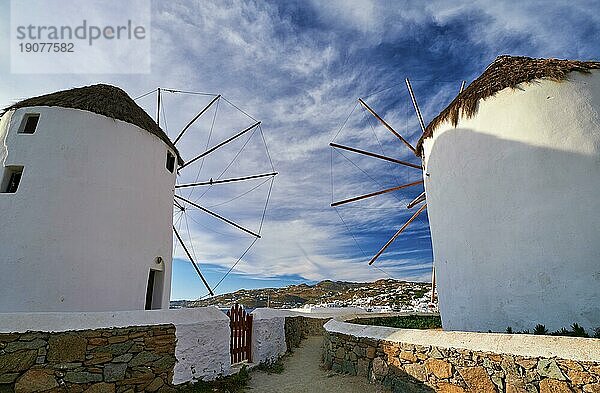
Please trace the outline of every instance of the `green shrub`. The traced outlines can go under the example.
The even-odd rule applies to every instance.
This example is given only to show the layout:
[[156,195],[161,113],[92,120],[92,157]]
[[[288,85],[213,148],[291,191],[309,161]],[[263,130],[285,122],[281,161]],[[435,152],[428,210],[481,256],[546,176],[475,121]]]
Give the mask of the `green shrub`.
[[582,327],[577,323],[573,323],[571,327],[572,332],[574,337],[589,337],[589,336],[583,327]]
[[282,374],[285,369],[283,358],[280,358],[273,362],[268,362],[259,364],[256,368],[258,370],[269,373],[270,374]]
[[555,336],[570,336],[571,334],[571,332],[566,329],[564,327],[556,331],[550,333],[550,335]]
[[[573,323],[571,326],[571,330],[566,329],[564,327],[560,329],[553,332],[549,332],[546,327],[542,324],[537,324],[533,330],[533,334],[538,335],[566,336],[571,337],[581,337],[588,338],[590,337],[583,327],[582,327],[577,323]],[[530,331],[528,329],[520,331],[514,332],[511,326],[506,328],[506,333],[511,334],[515,333],[518,334],[530,334]],[[600,338],[600,326],[594,330],[594,337]]]
[[193,383],[188,383],[177,387],[177,392],[188,393],[242,393],[247,385],[251,377],[245,364],[238,373],[230,376],[217,378],[215,381],[200,381]]
[[410,315],[408,316],[380,317],[362,318],[358,318],[349,322],[364,325],[382,326],[409,329],[436,329],[441,328],[441,318],[438,316],[432,316]]
[[549,333],[547,328],[542,324],[537,324],[534,329],[533,334],[538,335],[546,335]]

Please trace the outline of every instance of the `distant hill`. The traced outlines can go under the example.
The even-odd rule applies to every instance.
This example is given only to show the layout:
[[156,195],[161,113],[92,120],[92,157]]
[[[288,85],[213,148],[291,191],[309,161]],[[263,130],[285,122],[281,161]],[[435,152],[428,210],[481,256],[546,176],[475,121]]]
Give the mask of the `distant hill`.
[[362,283],[326,280],[313,285],[304,284],[287,286],[283,288],[242,289],[235,292],[221,295],[202,300],[183,300],[171,302],[171,308],[209,306],[228,307],[237,303],[241,304],[248,308],[266,307],[277,308],[294,308],[312,305],[358,306],[366,308],[379,307],[388,307],[392,310],[402,311],[426,309],[430,296],[431,284],[414,282],[401,281],[390,279],[383,279],[372,282]]

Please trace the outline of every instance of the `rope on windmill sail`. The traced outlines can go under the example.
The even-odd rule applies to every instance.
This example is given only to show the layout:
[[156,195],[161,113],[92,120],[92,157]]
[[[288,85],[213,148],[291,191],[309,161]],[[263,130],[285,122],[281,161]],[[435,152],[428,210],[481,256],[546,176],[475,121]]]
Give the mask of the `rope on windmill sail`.
[[[262,229],[264,222],[269,201],[271,196],[274,179],[273,177],[262,182],[258,185],[228,201],[213,206],[217,206],[228,203],[245,195],[261,186],[269,180],[271,180],[267,196],[261,217],[259,228],[259,234]],[[256,131],[256,127],[233,158],[223,170],[216,179],[220,179],[228,170],[233,164],[253,137]],[[197,256],[194,248],[188,221],[188,215],[184,210],[178,220],[179,230],[185,221],[191,248],[194,256],[197,260]],[[252,242],[224,275],[213,289],[217,288],[247,253],[259,238],[254,238]],[[164,88],[160,90],[172,93],[193,94],[211,96],[217,96],[217,94],[204,93]],[[275,171],[273,163],[263,131],[259,124],[260,133],[270,165],[272,170]],[[234,104],[225,97],[221,96],[228,104],[252,120],[257,121],[255,118]],[[207,144],[207,149],[209,144],[214,127],[219,103],[217,101],[217,107],[214,114]],[[214,186],[210,185],[196,200],[195,202],[199,201]],[[204,157],[196,177],[196,181],[199,179],[204,163]],[[166,125],[166,117],[164,105],[162,111],[164,120]],[[138,98],[157,92],[158,88],[150,92]],[[197,221],[190,215],[190,219],[199,225],[204,226]],[[201,299],[211,295],[207,292]],[[194,193],[192,189],[190,196]],[[220,233],[215,231],[212,232]]]
[[360,103],[356,102],[353,108],[348,115],[345,120],[342,124],[339,129],[334,136],[332,140],[332,142],[335,141],[335,140],[345,126],[351,116],[359,104]]
[[[374,117],[369,114],[367,117],[367,121],[375,138],[376,139],[381,151],[383,155],[387,155],[375,131],[375,128],[372,123],[373,122],[373,118]],[[390,172],[394,177],[394,178],[399,185],[401,183],[396,175],[396,169],[399,169],[398,168],[394,168],[395,166],[390,162],[386,162],[386,165],[391,169]],[[361,106],[363,113],[363,115],[367,115],[366,110],[365,108]],[[408,169],[408,167],[404,167],[406,168],[399,168],[401,169]]]
[[269,187],[269,189],[263,210],[260,224],[259,228],[258,233],[261,234],[262,229],[269,201],[271,196],[273,184],[274,184],[274,177],[271,178],[271,183]]
[[[246,249],[236,261],[228,270],[219,281],[213,288],[213,291],[215,291],[219,285],[220,285],[243,258],[249,251],[254,245],[257,242],[258,238],[254,238],[250,245]],[[271,196],[272,188],[274,182],[274,178],[270,178],[271,182],[263,210],[259,230],[258,232],[261,233],[269,201]],[[201,298],[202,299],[206,298],[208,294]]]
[[[205,151],[209,149],[209,147],[212,135],[214,128],[214,126],[219,107],[220,99],[221,98],[219,98],[216,103],[215,109],[212,120],[210,129],[205,149]],[[201,161],[200,167],[196,176],[195,181],[196,182],[198,182],[199,178],[205,162],[206,157],[203,157]],[[192,188],[188,196],[190,200],[195,190],[192,186]]]
[[[380,187],[385,188],[385,186],[383,185],[370,175],[369,173],[364,170],[350,159],[342,152],[338,150],[336,150],[337,153],[341,155],[354,166],[361,171],[367,176],[374,182],[380,186]],[[402,201],[393,193],[390,194],[399,202],[402,203]]]
[[[190,240],[190,246],[192,250],[192,253],[194,256],[195,261],[198,261],[198,257],[195,251],[191,235],[191,231],[190,231],[187,219],[187,215],[185,215],[186,229],[187,227],[189,242]],[[193,261],[189,261],[192,263],[196,266],[198,271],[200,271],[200,267],[198,263]],[[204,282],[206,283],[204,284],[208,286],[208,282]],[[213,291],[214,293],[214,288]]]
[[[182,220],[183,215],[183,211],[180,211],[181,213],[178,219],[175,223],[174,225],[179,227],[176,229],[180,232]],[[177,249],[178,243],[179,242],[174,242],[173,255],[175,255]]]
[[[233,164],[237,158],[242,152],[253,136],[256,131],[256,127],[252,132],[251,134],[243,145],[237,153],[225,168],[218,176],[216,180],[220,179]],[[198,202],[205,194],[213,188],[213,185],[209,185],[207,188],[194,202]]]
[[[366,253],[362,247],[361,247],[356,238],[354,234],[350,229],[348,225],[341,215],[338,210],[338,208],[334,207],[334,209],[338,215],[343,224],[357,246],[362,253],[365,258],[368,259],[368,257]],[[391,278],[396,280],[400,280],[400,279],[394,276],[380,267],[375,265],[369,265],[379,270]]]
[[132,100],[136,101],[137,100],[145,97],[156,92],[159,89],[157,88],[154,89],[137,97]]
[[218,95],[218,94],[202,92],[188,91],[166,88],[161,88],[161,91],[177,94],[201,95],[206,96],[212,96],[214,97]]
[[223,276],[219,281],[213,288],[213,291],[220,285],[231,272],[235,267],[249,251],[254,245],[257,242],[258,238],[254,238],[250,245],[248,246],[242,254],[236,261]]
[[394,277],[396,276],[391,275],[391,274],[380,267],[375,265],[369,265],[371,266],[387,275],[389,277],[395,280],[401,281],[399,280],[401,279]]
[[262,128],[262,127],[259,123],[259,126],[258,126],[261,136],[265,149],[266,153],[270,163],[272,171],[275,172],[275,170],[268,147]]
[[[168,136],[168,126],[166,114],[165,110],[165,106],[164,99],[162,103],[161,101],[161,110],[164,121],[165,129],[164,127],[165,134],[166,132]],[[159,126],[160,128],[160,125]]]
[[334,183],[333,164],[333,148],[330,148],[330,180],[331,192],[330,190],[331,196],[331,204],[335,203],[334,202]]
[[[226,278],[249,251],[254,245],[258,240],[258,238],[254,238],[250,245],[246,249],[236,261],[228,270],[219,281],[213,288],[214,292]],[[266,213],[267,208],[271,193],[272,186],[275,178],[271,178],[271,183],[263,211],[259,232],[260,233]],[[201,300],[208,297],[211,294],[207,294],[196,300]]]
[[[364,250],[360,245],[355,236],[341,214],[339,212],[337,207],[334,207],[334,209],[338,215],[340,219],[344,225],[347,231],[351,236],[353,240],[365,258],[367,259],[369,258]],[[369,265],[379,270],[391,278],[396,280],[400,280],[399,278],[395,277],[391,274],[378,266],[374,265]]]
[[[420,79],[412,78],[411,76],[410,80],[413,81],[419,82],[436,83],[453,83],[462,82],[458,80],[452,80],[454,81],[449,80],[433,79]],[[394,88],[395,87],[402,84],[405,84],[404,80],[403,82],[399,82],[391,85],[389,87],[383,88],[374,92],[364,96],[363,98],[367,98],[381,93]]]
[[267,179],[263,181],[257,185],[254,186],[248,190],[240,194],[235,197],[224,202],[219,203],[208,206],[204,206],[207,208],[211,208],[221,206],[227,204],[244,196],[258,188],[270,180],[271,180],[271,178],[267,178]]
[[346,229],[353,239],[355,243],[362,253],[364,257],[368,259],[368,256],[360,245],[355,237],[354,233],[352,232],[340,213],[339,212],[337,207],[334,207],[334,209],[338,215],[344,225]]
[[[218,231],[213,228],[198,221],[190,214],[188,217],[194,222],[201,227],[204,228],[209,231],[222,236],[231,238],[242,239],[246,239],[247,235],[240,234],[236,235],[235,235],[231,233],[225,233]],[[189,207],[189,209],[196,209],[193,207]]]
[[184,211],[184,215],[186,227],[188,235],[188,238],[190,242],[190,246],[192,250],[193,255],[195,260],[198,260],[198,257],[195,251],[192,238],[191,233],[188,222],[187,217],[188,216]]
[[225,97],[222,97],[227,103],[245,115],[256,122],[258,122],[258,120],[253,117],[243,110],[241,109],[230,101]]

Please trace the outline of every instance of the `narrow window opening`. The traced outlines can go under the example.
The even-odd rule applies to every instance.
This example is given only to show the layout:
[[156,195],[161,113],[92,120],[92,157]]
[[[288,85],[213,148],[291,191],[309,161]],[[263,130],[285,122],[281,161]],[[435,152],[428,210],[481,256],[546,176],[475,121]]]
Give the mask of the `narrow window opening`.
[[145,303],[145,310],[160,309],[162,305],[163,285],[164,275],[163,271],[151,269],[149,271]]
[[152,308],[152,304],[154,285],[155,274],[155,270],[150,270],[148,280],[146,296],[145,305],[145,310],[151,310]]
[[0,193],[16,193],[18,189],[22,176],[23,171],[23,167],[15,166],[11,166],[4,168],[4,173],[0,187]]
[[169,151],[167,151],[166,168],[172,173],[174,172],[175,166],[175,156]]
[[19,129],[19,133],[29,134],[33,134],[36,131],[40,115],[38,114],[26,114],[23,118],[21,125]]

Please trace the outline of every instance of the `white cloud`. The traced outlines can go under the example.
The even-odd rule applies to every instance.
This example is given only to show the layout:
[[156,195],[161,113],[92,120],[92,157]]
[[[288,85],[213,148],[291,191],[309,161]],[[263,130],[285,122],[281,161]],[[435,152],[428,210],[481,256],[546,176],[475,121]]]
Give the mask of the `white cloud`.
[[[238,1],[155,1],[153,5],[153,72],[149,75],[31,75],[27,76],[9,75],[6,58],[0,59],[0,104],[7,105],[18,99],[75,86],[103,82],[117,84],[135,96],[159,86],[220,93],[263,122],[263,128],[276,168],[280,173],[275,182],[269,213],[263,229],[263,237],[235,271],[252,276],[298,275],[314,281],[326,278],[360,280],[386,277],[385,273],[368,266],[334,210],[330,208],[330,152],[327,145],[350,111],[358,97],[402,81],[404,74],[399,68],[414,57],[417,48],[405,47],[402,53],[391,52],[381,55],[384,46],[430,32],[426,28],[449,29],[466,17],[464,36],[447,38],[462,43],[471,42],[477,53],[449,53],[463,58],[468,72],[474,72],[504,47],[504,37],[518,37],[517,45],[530,44],[530,55],[586,55],[597,40],[598,12],[589,12],[593,5],[579,2],[532,3],[485,1],[454,3],[435,1],[426,3],[363,1],[315,1],[305,4],[313,10],[301,23],[283,11],[288,4]],[[229,267],[251,239],[195,214],[201,225],[191,221],[194,249],[202,256],[201,262]],[[341,213],[357,227],[392,231],[412,213],[401,208],[406,199],[383,198],[357,205],[366,209],[350,209]],[[410,249],[394,249],[390,254],[394,260],[379,262],[382,268],[399,277],[429,280],[429,260],[411,259]],[[265,191],[264,185],[254,194],[214,209],[247,226],[255,225],[262,211],[257,206]],[[198,98],[184,99],[164,96],[171,136],[208,101]],[[433,116],[458,87],[425,84],[426,88],[417,92],[424,113]],[[349,165],[336,184],[336,198],[376,190],[378,185],[364,181],[360,173]],[[385,114],[386,119],[414,141],[419,131],[413,112],[395,104]],[[339,138],[373,150],[380,150],[367,124],[358,120],[341,133]],[[253,144],[230,173],[261,173],[267,161],[258,144]],[[209,122],[205,122],[181,142],[186,158],[206,147]],[[391,173],[389,166],[353,157],[385,184],[396,183],[395,175],[402,179],[405,172]],[[207,162],[200,179],[218,174],[236,151],[233,147]],[[593,33],[587,44],[573,38],[564,27],[578,29],[576,16],[584,15]],[[216,142],[242,127],[239,120],[226,116],[210,140]],[[388,132],[376,130],[388,154],[406,154]],[[211,206],[246,190],[233,188],[216,196],[212,191],[201,202]],[[376,108],[387,108],[375,95],[367,100]],[[401,85],[396,91],[402,91],[399,105],[411,105]],[[556,30],[554,23],[564,10],[570,11]],[[0,28],[0,44],[7,43],[7,31]],[[154,102],[151,98],[145,105],[152,114]],[[414,228],[422,238],[424,223]],[[369,239],[373,246],[387,238]],[[196,174],[192,171],[181,180],[187,181]],[[414,68],[427,70],[427,63]],[[0,13],[8,7],[0,5]]]

